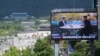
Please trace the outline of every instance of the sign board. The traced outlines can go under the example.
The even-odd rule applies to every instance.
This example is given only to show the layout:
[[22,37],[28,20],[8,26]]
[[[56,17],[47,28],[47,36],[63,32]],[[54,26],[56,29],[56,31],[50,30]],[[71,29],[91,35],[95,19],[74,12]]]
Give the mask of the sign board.
[[59,39],[63,40],[61,39],[66,40],[71,39],[76,40],[81,39],[82,40],[97,39],[98,33],[97,35],[98,31],[98,24],[97,21],[98,21],[97,17],[98,19],[97,15],[97,11],[93,9],[94,10],[88,9],[81,9],[77,8],[79,9],[54,9],[51,14],[51,35],[52,39]]

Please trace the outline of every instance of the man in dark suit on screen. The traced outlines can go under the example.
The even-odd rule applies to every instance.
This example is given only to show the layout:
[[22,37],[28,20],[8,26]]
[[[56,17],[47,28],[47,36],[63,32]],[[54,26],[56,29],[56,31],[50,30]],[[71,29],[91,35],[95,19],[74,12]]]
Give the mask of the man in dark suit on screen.
[[91,35],[92,31],[92,27],[90,22],[87,18],[87,16],[83,16],[83,22],[84,28],[82,28],[81,35],[81,37],[84,33],[85,36],[89,36],[90,33]]
[[66,32],[66,30],[65,29],[61,29],[60,27],[64,26],[65,24],[66,26],[66,17],[62,17],[62,19],[59,23],[59,24],[60,34],[63,35],[61,34]]
[[62,17],[62,19],[59,23],[59,27],[64,26],[66,23],[66,17]]

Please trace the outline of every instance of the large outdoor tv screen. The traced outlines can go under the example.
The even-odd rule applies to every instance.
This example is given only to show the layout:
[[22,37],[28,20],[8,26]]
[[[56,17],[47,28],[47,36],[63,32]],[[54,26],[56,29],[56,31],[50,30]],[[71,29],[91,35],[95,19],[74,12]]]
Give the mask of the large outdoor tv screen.
[[83,13],[82,11],[82,13],[78,12],[70,13],[63,13],[59,12],[61,13],[52,13],[51,18],[51,33],[52,39],[97,39],[97,30],[98,32],[97,27],[97,13],[93,12],[87,12]]

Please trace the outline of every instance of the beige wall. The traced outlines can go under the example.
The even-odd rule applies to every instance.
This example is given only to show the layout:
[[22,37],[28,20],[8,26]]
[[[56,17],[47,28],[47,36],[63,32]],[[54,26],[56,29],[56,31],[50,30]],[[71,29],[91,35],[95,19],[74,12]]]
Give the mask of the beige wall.
[[37,33],[37,37],[42,38],[43,38],[51,34],[51,32],[49,31],[38,31]]

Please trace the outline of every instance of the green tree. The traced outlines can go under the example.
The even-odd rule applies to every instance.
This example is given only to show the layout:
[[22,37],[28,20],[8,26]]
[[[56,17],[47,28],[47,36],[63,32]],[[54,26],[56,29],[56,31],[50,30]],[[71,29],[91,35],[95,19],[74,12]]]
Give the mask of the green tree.
[[38,25],[42,23],[40,22],[38,18],[36,21],[35,19],[35,25]]
[[9,50],[8,50],[2,55],[5,56],[20,56],[20,49],[19,51],[16,47],[12,46],[11,46]]
[[31,48],[27,48],[27,49],[22,50],[22,56],[32,56],[33,55],[32,52]]
[[55,51],[51,48],[50,44],[46,41],[48,40],[42,39],[38,39],[37,42],[34,47],[34,52],[36,56],[54,56],[54,52],[52,51]]
[[96,41],[95,44],[95,56],[100,56],[100,41]]
[[83,56],[82,53],[78,52],[73,52],[73,53],[68,56]]
[[74,45],[75,51],[82,53],[83,56],[87,56],[91,54],[89,54],[90,52],[90,47],[88,43],[84,42],[77,42],[75,46]]
[[13,34],[17,31],[25,30],[24,29],[24,27],[22,27],[20,22],[14,21],[4,21],[0,22],[1,23],[0,26],[0,33],[1,31],[0,36],[8,36]]

